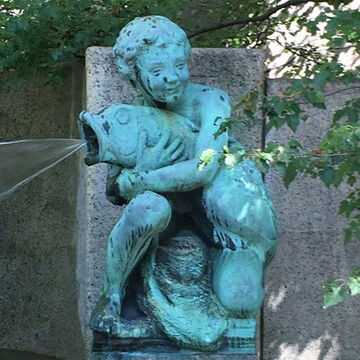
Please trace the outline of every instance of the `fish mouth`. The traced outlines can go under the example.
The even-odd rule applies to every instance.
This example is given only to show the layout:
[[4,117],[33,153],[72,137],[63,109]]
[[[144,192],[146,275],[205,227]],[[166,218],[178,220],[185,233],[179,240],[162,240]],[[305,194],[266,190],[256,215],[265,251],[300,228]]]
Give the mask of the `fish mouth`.
[[86,165],[90,166],[99,163],[99,144],[97,136],[90,124],[92,116],[90,112],[84,110],[80,115],[78,120],[79,128],[82,137],[86,142],[86,156],[84,160]]

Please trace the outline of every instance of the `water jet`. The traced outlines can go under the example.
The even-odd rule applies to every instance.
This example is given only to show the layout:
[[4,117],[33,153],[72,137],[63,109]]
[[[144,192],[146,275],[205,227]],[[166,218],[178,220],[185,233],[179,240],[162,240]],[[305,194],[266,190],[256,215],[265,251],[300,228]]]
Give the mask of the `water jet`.
[[71,155],[85,145],[86,141],[78,139],[28,139],[1,143],[0,144],[0,199],[8,195],[37,176]]

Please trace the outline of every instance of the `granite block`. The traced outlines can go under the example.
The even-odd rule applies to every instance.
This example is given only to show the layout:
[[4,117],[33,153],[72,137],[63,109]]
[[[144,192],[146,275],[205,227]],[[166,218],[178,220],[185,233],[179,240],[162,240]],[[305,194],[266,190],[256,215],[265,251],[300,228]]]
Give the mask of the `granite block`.
[[108,353],[104,352],[100,353],[95,353],[95,351],[92,355],[91,360],[156,360],[184,360],[182,359],[191,360],[258,360],[257,355],[219,354],[194,354],[183,352],[181,354],[177,353],[170,354],[170,353],[159,354],[159,353],[154,354],[138,353],[126,353],[118,352]]
[[[230,49],[193,49],[190,64],[191,81],[220,88],[229,94],[233,103],[237,102],[238,98],[253,88],[262,88],[263,84],[264,53],[260,50]],[[122,208],[110,204],[104,196],[106,171],[106,165],[101,164],[88,168],[87,197],[88,224],[85,228],[87,241],[87,255],[89,276],[88,281],[88,303],[87,307],[88,317],[96,302],[98,294],[103,282],[107,238],[112,228],[121,216]],[[117,103],[131,103],[136,95],[133,89],[121,79],[116,69],[112,55],[112,48],[92,47],[87,49],[86,59],[87,92],[86,101],[88,110],[95,113],[107,106]],[[261,142],[261,128],[257,127],[241,134],[240,141],[251,147],[259,147]]]

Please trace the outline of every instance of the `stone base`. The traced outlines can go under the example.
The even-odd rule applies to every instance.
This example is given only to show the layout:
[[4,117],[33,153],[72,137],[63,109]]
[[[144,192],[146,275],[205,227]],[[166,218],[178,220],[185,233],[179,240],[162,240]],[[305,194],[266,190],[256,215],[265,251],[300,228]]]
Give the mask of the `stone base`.
[[258,360],[257,355],[222,354],[197,354],[184,351],[174,353],[143,353],[135,352],[131,353],[117,352],[93,352],[90,360]]
[[[175,354],[179,356],[183,354],[203,356],[202,352],[198,350],[178,349],[169,339],[165,337],[153,327],[149,326],[148,322],[142,322],[143,326],[136,326],[136,322],[127,322],[118,336],[109,335],[104,333],[94,331],[93,353],[103,354],[107,353],[114,354],[141,354],[162,355]],[[252,355],[256,354],[255,334],[256,332],[256,319],[229,319],[228,324],[228,328],[224,338],[225,342],[222,348],[216,352],[216,354],[247,355]]]
[[[187,349],[180,349],[174,346],[171,342],[158,332],[153,329],[153,331],[138,332],[130,331],[117,337],[98,332],[94,332],[94,339],[91,360],[177,360],[259,360],[256,354],[255,337],[255,333],[256,319],[232,319],[229,323],[229,328],[225,336],[225,342],[224,347],[214,353],[206,353],[195,350]],[[130,325],[127,330],[131,330]]]

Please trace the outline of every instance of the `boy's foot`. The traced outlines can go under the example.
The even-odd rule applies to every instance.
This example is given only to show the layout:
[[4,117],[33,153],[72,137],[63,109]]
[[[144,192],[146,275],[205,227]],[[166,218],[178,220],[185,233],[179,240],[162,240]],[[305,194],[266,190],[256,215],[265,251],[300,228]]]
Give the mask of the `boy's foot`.
[[119,333],[120,329],[120,313],[121,309],[120,296],[117,294],[113,294],[109,296],[102,293],[91,315],[90,322],[90,328],[95,331],[108,333],[111,334],[115,334]]

